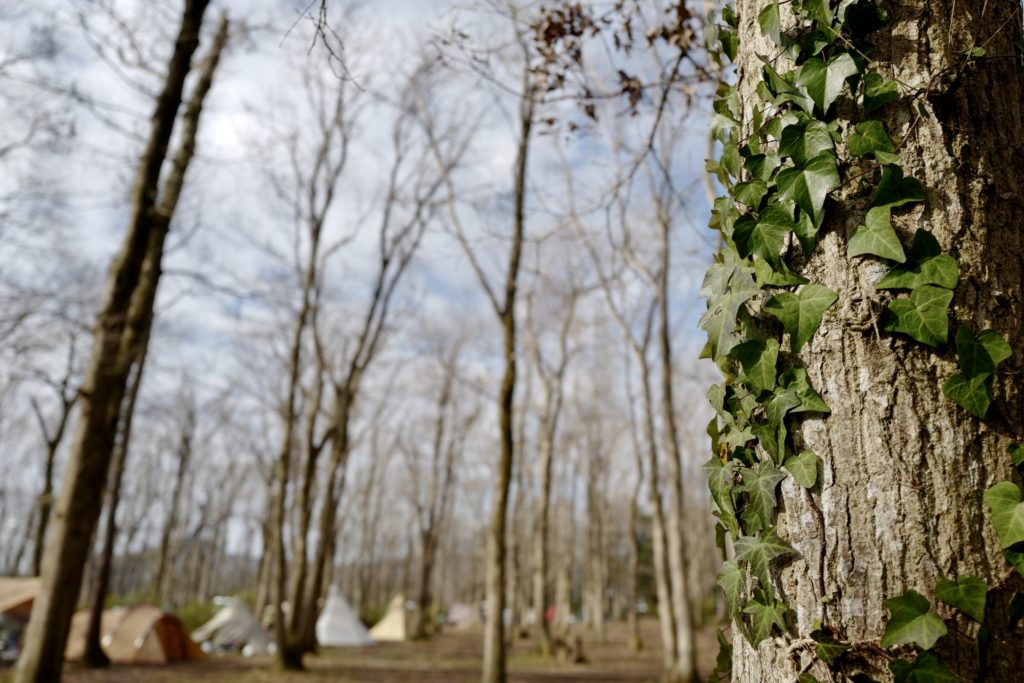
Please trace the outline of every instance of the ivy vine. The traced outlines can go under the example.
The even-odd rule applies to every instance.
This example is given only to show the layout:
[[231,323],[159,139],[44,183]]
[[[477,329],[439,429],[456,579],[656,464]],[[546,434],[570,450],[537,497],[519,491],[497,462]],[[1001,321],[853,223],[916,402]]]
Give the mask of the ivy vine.
[[[927,96],[928,89],[912,89],[873,69],[871,35],[886,24],[887,12],[871,0],[775,0],[761,9],[756,22],[776,53],[759,56],[762,66],[754,105],[746,118],[734,85],[722,83],[713,106],[712,134],[722,153],[707,166],[727,193],[714,201],[710,226],[721,234],[721,249],[705,276],[701,292],[709,306],[700,323],[709,338],[703,356],[712,358],[726,378],[707,393],[716,414],[707,428],[714,453],[705,466],[715,510],[720,547],[734,550],[717,577],[734,627],[755,647],[763,640],[790,631],[787,608],[773,586],[772,572],[799,553],[775,531],[778,486],[788,477],[812,494],[820,479],[821,459],[812,450],[796,450],[787,435],[794,419],[809,414],[827,417],[831,409],[812,385],[797,355],[813,338],[838,294],[795,273],[791,266],[810,259],[837,192],[866,206],[862,224],[847,241],[847,257],[873,259],[887,268],[875,287],[891,296],[879,321],[882,330],[942,351],[949,345],[949,310],[959,278],[958,265],[927,229],[918,229],[907,248],[892,225],[893,215],[926,199],[925,188],[899,165],[902,142],[894,141],[883,119],[888,106],[902,99]],[[931,650],[948,629],[927,598],[912,590],[886,602],[891,616],[876,649],[916,647],[914,660],[885,653],[896,682],[958,680]],[[961,324],[954,335],[960,370],[943,383],[944,394],[977,419],[985,418],[993,398],[993,382],[998,366],[1012,354],[1008,342],[991,330],[974,331]],[[1009,563],[1024,575],[1024,502],[1019,487],[1007,481],[995,485],[983,496]],[[979,656],[984,655],[988,630],[984,623],[988,584],[975,576],[939,581],[932,594],[957,614],[976,622]],[[739,19],[729,5],[709,21],[707,43],[719,64],[737,59]],[[854,646],[820,623],[812,633],[815,657],[831,670],[841,671]],[[730,669],[731,645],[721,632],[718,672]],[[1012,445],[1008,452],[1016,466],[1024,466],[1024,446]],[[1017,594],[1012,605],[1016,621],[1024,617],[1024,596]],[[972,47],[960,68],[986,53]],[[844,121],[836,113],[841,98]],[[800,681],[817,680],[804,672]]]

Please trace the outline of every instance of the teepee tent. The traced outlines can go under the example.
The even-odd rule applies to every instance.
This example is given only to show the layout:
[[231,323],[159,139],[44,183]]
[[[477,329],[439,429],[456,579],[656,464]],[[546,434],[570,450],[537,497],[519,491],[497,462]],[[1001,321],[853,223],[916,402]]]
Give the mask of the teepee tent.
[[407,622],[404,595],[398,594],[390,602],[386,614],[381,620],[370,629],[370,636],[379,641],[404,641],[407,637]]
[[[112,662],[118,664],[164,664],[175,661],[202,659],[203,654],[198,646],[193,642],[176,616],[151,605],[135,605],[104,610],[101,622],[101,646]],[[80,660],[84,654],[89,615],[89,610],[79,610],[73,617],[64,658],[70,661]]]
[[342,595],[332,586],[329,596],[316,623],[315,631],[318,644],[326,647],[345,646],[358,646],[371,645],[375,642]]
[[194,641],[201,644],[204,648],[227,650],[241,650],[245,655],[269,652],[272,642],[270,636],[263,628],[256,617],[242,601],[233,597],[216,597],[213,602],[223,606],[211,619],[193,632],[192,637]]

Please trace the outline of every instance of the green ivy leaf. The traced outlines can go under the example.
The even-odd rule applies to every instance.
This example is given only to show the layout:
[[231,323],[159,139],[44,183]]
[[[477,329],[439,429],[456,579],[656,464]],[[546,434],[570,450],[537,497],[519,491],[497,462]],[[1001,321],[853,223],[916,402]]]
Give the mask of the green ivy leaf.
[[814,487],[816,483],[820,459],[812,450],[803,450],[800,454],[791,456],[787,458],[784,464],[785,469],[790,472],[797,484],[806,489],[810,489]]
[[994,485],[984,493],[984,501],[991,511],[993,524],[1002,548],[1007,549],[1024,540],[1024,505],[1021,501],[1020,491],[1014,483],[1007,481],[1003,481]]
[[911,203],[924,201],[924,191],[920,182],[912,177],[904,177],[902,169],[894,163],[883,167],[882,176],[872,201],[872,207],[896,207]]
[[736,200],[756,210],[758,208],[768,189],[765,181],[755,178],[754,180],[738,183],[733,189],[733,195]]
[[935,587],[935,597],[980,623],[984,622],[986,601],[988,586],[982,579],[971,576],[961,576],[956,581],[940,580]]
[[766,182],[770,179],[775,170],[781,165],[782,161],[780,155],[770,154],[754,154],[744,160],[744,168],[750,173],[751,177]]
[[890,668],[894,675],[894,683],[957,683],[961,680],[944,665],[940,661],[935,655],[929,652],[922,652],[913,663],[903,659],[896,659],[890,662]]
[[1014,466],[1020,467],[1024,462],[1024,445],[1017,443],[1012,443],[1007,448],[1007,453],[1011,456]]
[[1012,350],[1009,344],[997,332],[990,330],[984,330],[976,336],[965,326],[961,326],[957,331],[956,340],[961,371],[967,376],[994,373],[998,365],[1012,356]]
[[964,325],[957,330],[956,341],[961,372],[949,378],[943,387],[944,393],[971,414],[980,419],[984,419],[992,399],[992,377],[998,365],[1012,355],[1012,351],[1008,343],[996,332],[989,330],[982,331],[977,337]]
[[803,284],[807,284],[809,280],[792,272],[783,262],[780,268],[775,269],[768,263],[761,259],[756,259],[754,263],[755,279],[759,287],[762,288],[769,286],[779,287],[794,286]]
[[909,255],[910,264],[892,268],[875,286],[879,289],[915,289],[923,285],[934,285],[950,289],[955,288],[959,278],[957,261],[951,256],[941,253],[941,249],[932,234],[924,229],[918,229],[915,233]]
[[783,46],[781,35],[781,25],[779,7],[777,2],[772,2],[762,9],[758,16],[758,22],[761,29],[761,33],[779,47]]
[[796,555],[796,551],[776,534],[775,529],[767,529],[761,533],[760,538],[752,536],[742,536],[735,541],[736,558],[749,563],[752,574],[759,579],[762,586],[770,585],[769,567],[772,562],[781,558]]
[[736,561],[725,561],[716,578],[716,583],[723,591],[729,611],[730,616],[736,618],[739,614],[742,598],[745,594],[745,586],[744,573]]
[[884,648],[910,643],[914,643],[924,649],[930,649],[938,639],[947,634],[947,627],[940,617],[930,611],[930,604],[927,598],[913,590],[909,590],[903,595],[885,601],[891,615],[879,644]]
[[943,385],[944,394],[962,408],[978,419],[984,419],[991,402],[992,394],[991,383],[991,375],[980,375],[972,377],[967,377],[962,374],[956,374],[949,378]]
[[816,157],[823,152],[830,152],[834,150],[834,143],[825,123],[821,121],[811,119],[801,123],[788,125],[782,131],[779,147],[779,154],[792,157],[796,164],[803,164],[807,161]]
[[777,105],[786,102],[792,102],[809,114],[813,113],[814,102],[807,92],[806,87],[798,84],[794,84],[779,75],[769,63],[766,58],[761,58],[765,63],[762,73],[764,82],[769,90],[774,95],[770,102]]
[[1011,548],[1003,550],[1004,557],[1009,565],[1016,569],[1019,574],[1024,578],[1024,552],[1018,551]]
[[823,152],[805,163],[779,171],[776,178],[780,199],[793,199],[799,207],[811,215],[816,224],[820,224],[823,214],[824,203],[828,193],[840,185],[840,181],[835,158],[831,152]]
[[915,232],[909,253],[910,260],[915,263],[921,263],[927,259],[940,255],[942,251],[941,245],[931,232],[922,228]]
[[848,256],[852,257],[867,254],[873,255],[901,263],[907,260],[901,243],[891,223],[889,207],[875,207],[868,211],[865,220],[865,225],[860,227],[850,239],[848,245]]
[[777,269],[783,268],[780,253],[785,245],[785,238],[795,227],[792,217],[792,210],[788,211],[777,205],[773,205],[761,213],[756,221],[744,221],[742,225],[738,221],[733,237],[741,256],[746,257],[752,253],[756,254]]
[[[779,379],[779,384],[782,389],[779,393],[793,391],[797,401],[796,405],[792,408],[792,412],[810,412],[829,413],[830,409],[817,392],[812,389],[807,379],[806,370],[802,368],[792,368],[781,375]],[[768,411],[770,415],[773,407],[770,403]]]
[[888,103],[899,99],[900,95],[898,85],[896,81],[886,79],[878,73],[867,73],[864,79],[864,102],[865,112],[869,113],[883,106]]
[[805,87],[808,93],[822,113],[826,113],[831,105],[839,95],[847,79],[859,73],[859,69],[850,54],[845,51],[832,57],[827,63],[819,58],[808,59],[801,67],[796,80],[797,84]]
[[722,48],[722,52],[726,55],[731,62],[735,63],[738,45],[738,38],[736,32],[732,30],[723,29],[719,29],[719,40]]
[[828,666],[832,667],[837,659],[843,655],[850,647],[848,644],[837,640],[828,632],[822,629],[817,629],[811,632],[810,637],[816,642],[815,651],[817,658],[825,662]]
[[947,289],[931,286],[922,286],[912,291],[909,299],[899,299],[891,302],[888,307],[892,319],[888,320],[884,326],[887,331],[903,333],[922,343],[935,347],[944,346],[948,337],[948,320],[947,309],[953,298],[953,292]]
[[876,119],[869,119],[856,124],[855,128],[856,132],[850,136],[847,143],[850,153],[856,156],[877,155],[881,152],[886,159],[890,159],[895,152],[895,148],[882,122]]
[[708,299],[708,309],[700,319],[700,327],[707,333],[712,356],[716,358],[727,353],[734,346],[740,342],[736,329],[736,319],[741,306],[760,291],[747,268],[738,262],[712,264],[705,277],[700,294]]
[[830,26],[834,16],[829,4],[829,0],[805,0],[803,4],[803,11],[807,17],[825,26]]
[[755,646],[762,641],[771,637],[773,629],[777,627],[782,632],[786,631],[785,618],[787,611],[785,606],[773,598],[765,590],[757,590],[747,604],[743,611],[752,616],[752,636],[751,643]]
[[717,456],[713,456],[704,466],[705,473],[708,478],[708,483],[712,498],[718,509],[722,523],[727,528],[734,538],[739,535],[739,528],[733,498],[736,471],[738,466],[733,460],[723,464]]
[[776,488],[785,477],[783,472],[768,462],[762,462],[756,469],[743,467],[740,471],[744,484],[739,488],[749,494],[749,514],[745,514],[743,518],[758,522],[754,524],[748,524],[747,528],[748,532],[771,528],[777,507]]
[[776,366],[780,344],[774,339],[769,339],[763,342],[759,340],[749,340],[738,345],[730,351],[730,356],[737,359],[743,367],[745,377],[756,390],[771,391],[775,387],[777,375]]
[[798,240],[805,255],[810,255],[814,251],[817,240],[818,227],[810,215],[805,211],[800,210],[795,225],[794,232]]
[[783,292],[776,295],[765,304],[764,310],[780,320],[791,338],[791,349],[793,353],[798,353],[804,344],[812,338],[819,326],[824,312],[835,303],[838,297],[832,290],[822,285],[809,284],[802,287],[798,294]]

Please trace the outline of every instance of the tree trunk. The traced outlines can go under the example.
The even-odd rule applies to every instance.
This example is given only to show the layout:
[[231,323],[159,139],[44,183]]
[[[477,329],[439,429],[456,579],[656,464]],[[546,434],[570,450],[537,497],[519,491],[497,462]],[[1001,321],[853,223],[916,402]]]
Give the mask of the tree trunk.
[[102,495],[117,433],[119,413],[130,369],[150,320],[160,274],[160,260],[170,216],[158,216],[156,204],[160,174],[182,99],[183,86],[196,48],[207,0],[186,0],[180,32],[168,66],[168,74],[154,111],[150,138],[141,159],[133,193],[132,214],[123,249],[113,263],[96,328],[92,354],[83,385],[80,413],[63,482],[50,527],[43,559],[42,584],[34,604],[15,678],[16,683],[49,683],[59,681],[72,613],[77,605],[85,565],[102,505]]
[[35,530],[35,539],[32,562],[32,574],[38,577],[41,573],[42,559],[46,533],[53,505],[53,481],[57,454],[65,434],[67,425],[77,399],[77,390],[68,390],[74,370],[74,359],[75,341],[73,337],[69,343],[69,355],[66,372],[59,386],[60,412],[57,423],[52,433],[48,430],[41,411],[33,399],[32,406],[35,412],[46,443],[46,456],[44,468],[44,484],[38,500],[38,520]]
[[550,423],[548,404],[552,401],[548,390],[545,400],[545,408],[540,439],[540,495],[533,539],[534,564],[533,569],[533,590],[534,632],[535,640],[541,654],[545,656],[551,655],[552,649],[550,629],[546,618],[547,598],[548,548],[549,522],[554,442],[555,435]]
[[671,576],[670,586],[676,638],[676,661],[668,679],[684,683],[696,680],[695,633],[686,567],[688,556],[684,525],[685,493],[682,470],[682,456],[677,426],[673,387],[670,307],[669,306],[671,258],[671,223],[659,205],[660,221],[661,262],[659,269],[658,292],[659,329],[658,344],[661,361],[662,417],[665,436],[668,467],[670,509],[668,514],[667,535],[668,565]]
[[178,513],[181,506],[181,499],[184,492],[184,484],[192,454],[192,440],[195,428],[195,417],[193,399],[190,394],[185,399],[188,403],[185,407],[185,422],[182,426],[178,450],[178,464],[169,512],[163,527],[157,558],[155,578],[153,584],[153,594],[158,604],[166,604],[170,593],[170,582],[174,571],[168,572],[168,563],[176,563],[177,557],[171,558],[171,543],[177,524]]
[[628,528],[629,539],[628,546],[629,550],[625,594],[627,603],[626,608],[627,628],[629,635],[629,646],[631,651],[637,652],[643,649],[643,641],[640,633],[637,609],[640,556],[639,517],[639,503],[642,480],[638,472],[638,480],[629,503]]
[[[1012,475],[1006,446],[1024,435],[1020,375],[1024,353],[1024,275],[1020,217],[1024,211],[1024,71],[1011,55],[1022,31],[1020,2],[979,3],[950,0],[912,0],[883,4],[890,16],[887,25],[873,36],[872,70],[930,91],[915,98],[901,85],[902,99],[882,110],[906,173],[922,181],[926,201],[892,220],[905,245],[918,227],[930,230],[946,252],[958,258],[960,278],[950,313],[952,332],[961,324],[975,331],[993,328],[1010,343],[1014,354],[999,370],[987,419],[980,423],[942,394],[943,381],[958,371],[952,344],[940,351],[862,325],[878,276],[877,261],[847,257],[848,238],[865,218],[850,202],[840,202],[819,233],[820,245],[799,273],[834,290],[840,298],[802,354],[810,382],[832,408],[829,417],[806,419],[794,429],[796,441],[823,459],[823,482],[808,494],[787,478],[782,485],[778,530],[800,554],[774,577],[793,618],[786,636],[764,640],[756,650],[734,636],[733,681],[794,681],[800,665],[810,666],[809,653],[789,647],[809,634],[819,619],[848,641],[878,642],[889,619],[885,601],[913,589],[931,598],[935,581],[973,574],[996,587],[1008,569],[981,496],[986,489]],[[773,54],[754,21],[767,0],[740,0],[739,94],[747,112],[757,105],[753,93],[762,72],[758,54]],[[987,666],[987,681],[1020,680],[1024,657],[1020,636],[994,633]],[[938,642],[938,656],[962,680],[980,680],[974,643],[952,633]],[[1017,575],[988,594],[989,612],[998,614],[1021,581]],[[878,679],[892,677],[880,653],[866,652],[864,666]],[[965,62],[964,52],[982,44],[990,57]],[[820,662],[809,671],[821,677]]]
[[520,133],[515,171],[513,233],[506,276],[504,300],[497,311],[503,331],[504,372],[498,403],[500,434],[500,454],[494,500],[488,532],[486,562],[486,582],[487,608],[485,622],[482,683],[506,683],[506,654],[503,617],[505,603],[506,523],[514,454],[514,398],[516,383],[516,297],[525,229],[525,209],[528,154],[536,102],[536,95],[530,82],[532,77],[527,67],[524,71],[523,88],[520,104]]
[[109,666],[111,662],[101,647],[102,612],[110,584],[117,530],[116,519],[120,498],[121,484],[129,451],[133,415],[141,383],[146,355],[144,351],[136,364],[122,415],[123,422],[112,465],[107,495],[107,515],[104,527],[103,545],[100,554],[92,595],[83,661],[86,666],[97,668]]

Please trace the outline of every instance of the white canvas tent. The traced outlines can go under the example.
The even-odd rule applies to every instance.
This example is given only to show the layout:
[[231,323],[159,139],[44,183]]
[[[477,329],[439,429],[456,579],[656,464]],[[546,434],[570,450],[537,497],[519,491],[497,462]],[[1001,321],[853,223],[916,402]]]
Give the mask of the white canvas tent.
[[246,655],[271,652],[272,640],[257,618],[241,600],[231,597],[217,597],[214,602],[223,606],[211,619],[192,633],[192,639],[206,649],[239,649]]
[[322,646],[330,647],[341,646],[360,646],[371,645],[375,642],[357,616],[342,595],[332,586],[330,593],[315,627],[317,642]]
[[405,601],[404,595],[398,594],[390,602],[385,616],[369,630],[370,636],[379,641],[405,641],[408,635]]

